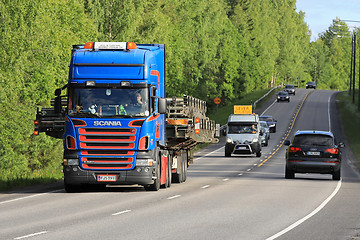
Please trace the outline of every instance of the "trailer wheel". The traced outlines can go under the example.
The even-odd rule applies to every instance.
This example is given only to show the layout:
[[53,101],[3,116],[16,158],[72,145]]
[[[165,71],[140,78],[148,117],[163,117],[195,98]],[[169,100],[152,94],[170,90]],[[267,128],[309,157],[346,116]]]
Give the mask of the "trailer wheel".
[[171,188],[169,187],[171,187],[172,179],[172,159],[169,153],[168,158],[168,162],[167,166],[168,164],[167,168],[168,166],[167,177],[167,187]]
[[184,156],[183,166],[182,170],[183,170],[182,178],[182,182],[185,182],[187,178],[187,166],[188,168],[187,160],[187,156],[186,154],[186,159]]

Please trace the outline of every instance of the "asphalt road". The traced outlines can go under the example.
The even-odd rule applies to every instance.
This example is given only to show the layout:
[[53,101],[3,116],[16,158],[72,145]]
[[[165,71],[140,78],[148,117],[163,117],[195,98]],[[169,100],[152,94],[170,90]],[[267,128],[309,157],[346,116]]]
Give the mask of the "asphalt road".
[[296,130],[332,130],[341,142],[343,137],[335,106],[334,92],[330,91],[297,89],[296,95],[291,97],[290,103],[279,103],[272,101],[256,110],[259,114],[272,115],[278,120],[276,133],[272,133],[269,146],[263,148],[261,157],[232,155],[232,157],[224,157],[224,139],[217,144],[212,144],[196,153],[194,163],[188,168],[188,180],[182,184],[172,184],[171,188],[161,190],[157,192],[147,192],[140,186],[121,186],[109,187],[105,190],[68,194],[62,188],[48,189],[30,189],[0,194],[0,239],[180,239],[337,239],[359,239],[360,227],[360,209],[359,174],[350,167],[351,155],[345,147],[343,151],[342,178],[339,182],[331,180],[331,175],[309,174],[296,174],[295,179],[284,179],[285,155],[285,147],[283,141],[290,138]]

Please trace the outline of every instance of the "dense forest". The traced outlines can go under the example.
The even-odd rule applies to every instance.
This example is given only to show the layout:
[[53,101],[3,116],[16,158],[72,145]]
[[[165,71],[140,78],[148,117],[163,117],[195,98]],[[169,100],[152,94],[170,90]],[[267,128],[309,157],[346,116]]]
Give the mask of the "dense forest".
[[[331,25],[316,41],[310,42],[310,31],[304,20],[304,13],[296,9],[296,0],[0,0],[0,131],[0,180],[4,182],[9,180],[26,178],[30,176],[45,177],[44,173],[61,175],[60,170],[62,143],[44,135],[33,137],[33,124],[37,106],[48,106],[55,89],[64,85],[67,81],[69,63],[72,45],[85,43],[89,41],[132,41],[138,43],[166,43],[167,59],[167,96],[187,94],[206,100],[211,104],[214,97],[220,97],[223,105],[229,103],[247,93],[286,83],[293,83],[304,88],[304,82],[315,80],[320,88],[326,89],[343,90],[347,88],[350,70],[351,39],[348,28],[345,23]],[[342,35],[334,34],[334,29],[339,31]]]

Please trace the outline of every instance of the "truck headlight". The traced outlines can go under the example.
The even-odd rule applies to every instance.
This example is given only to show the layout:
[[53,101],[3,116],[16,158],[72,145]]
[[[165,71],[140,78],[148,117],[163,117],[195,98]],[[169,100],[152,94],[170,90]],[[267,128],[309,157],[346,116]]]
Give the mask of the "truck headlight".
[[259,139],[258,138],[254,138],[253,141],[255,143],[259,141]]
[[228,143],[232,143],[232,139],[231,138],[227,138],[226,141]]
[[78,166],[79,164],[79,159],[63,159],[63,162],[65,166]]

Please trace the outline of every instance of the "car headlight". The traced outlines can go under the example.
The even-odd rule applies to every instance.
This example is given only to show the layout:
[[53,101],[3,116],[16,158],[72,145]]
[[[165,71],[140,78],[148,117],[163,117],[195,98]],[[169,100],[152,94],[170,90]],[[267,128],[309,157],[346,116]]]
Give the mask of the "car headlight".
[[232,143],[232,139],[231,138],[227,138],[226,141],[228,143]]
[[255,143],[259,141],[259,139],[258,138],[254,138],[253,141],[253,143]]
[[279,99],[280,99],[280,96],[276,97]]
[[287,100],[289,97],[290,96],[286,96]]

